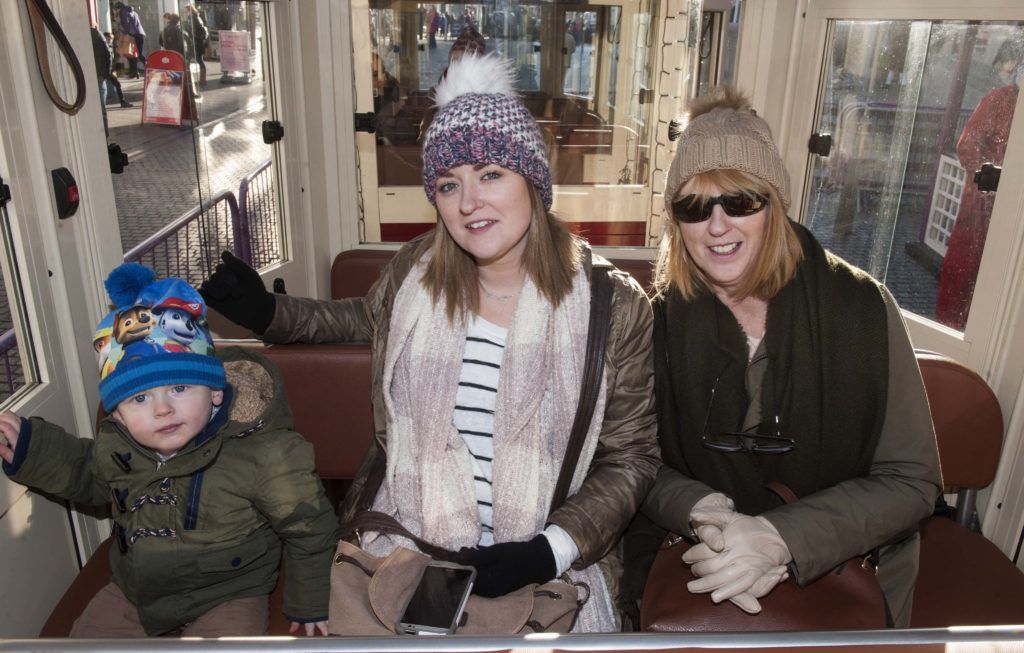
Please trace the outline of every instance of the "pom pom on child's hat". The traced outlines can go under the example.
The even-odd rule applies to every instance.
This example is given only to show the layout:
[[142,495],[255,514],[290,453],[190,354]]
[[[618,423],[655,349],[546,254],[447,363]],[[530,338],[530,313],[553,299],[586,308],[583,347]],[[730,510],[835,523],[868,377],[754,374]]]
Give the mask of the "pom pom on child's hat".
[[105,286],[115,308],[98,325],[93,338],[93,345],[99,357],[100,379],[100,394],[105,409],[110,412],[124,399],[153,387],[178,384],[207,386],[216,389],[224,389],[226,382],[223,364],[216,357],[206,321],[206,306],[198,292],[185,281],[177,278],[158,279],[155,271],[136,263],[125,263],[114,269],[105,281]]
[[512,62],[492,54],[483,56],[468,52],[452,60],[444,77],[434,90],[438,109],[425,135],[423,147],[423,181],[428,200],[436,205],[436,180],[445,171],[467,164],[495,164],[519,174],[531,182],[540,194],[545,210],[550,210],[552,203],[551,173],[540,127],[515,94]]

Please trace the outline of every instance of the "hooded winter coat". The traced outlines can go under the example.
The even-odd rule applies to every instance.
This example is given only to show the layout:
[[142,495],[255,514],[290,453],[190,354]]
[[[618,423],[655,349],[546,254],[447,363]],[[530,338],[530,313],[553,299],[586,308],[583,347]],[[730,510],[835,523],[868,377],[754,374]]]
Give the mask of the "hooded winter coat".
[[123,5],[120,14],[120,25],[124,34],[145,36],[146,34],[138,15],[132,5]]
[[[600,561],[612,597],[617,597],[622,561],[617,543],[654,479],[661,461],[655,436],[654,389],[651,336],[652,320],[649,301],[634,279],[616,270],[611,275],[613,285],[612,316],[605,358],[607,401],[597,450],[584,486],[549,517],[549,523],[557,524],[572,537],[581,554],[572,567],[579,569]],[[341,509],[343,522],[354,514],[354,502],[374,466],[374,457],[387,450],[386,414],[382,386],[383,368],[394,299],[415,262],[413,253],[422,238],[412,241],[396,254],[366,297],[328,301],[277,295],[275,316],[263,336],[268,342],[371,342],[373,355],[372,390],[377,447],[372,447]],[[588,247],[584,252],[584,268],[589,272],[595,266],[612,267],[607,261],[591,254]]]
[[247,350],[231,346],[216,353],[225,365],[229,385],[222,406],[202,433],[162,464],[155,452],[136,443],[111,417],[102,420],[96,439],[78,438],[39,418],[31,418],[19,437],[14,463],[3,467],[12,480],[82,504],[112,506],[115,544],[109,557],[114,581],[139,611],[140,621],[148,634],[157,635],[187,624],[217,605],[231,599],[270,594],[276,585],[283,547],[286,574],[283,612],[292,621],[306,622],[327,619],[330,561],[337,541],[335,516],[314,469],[313,447],[292,429],[293,423],[280,376],[267,360]]

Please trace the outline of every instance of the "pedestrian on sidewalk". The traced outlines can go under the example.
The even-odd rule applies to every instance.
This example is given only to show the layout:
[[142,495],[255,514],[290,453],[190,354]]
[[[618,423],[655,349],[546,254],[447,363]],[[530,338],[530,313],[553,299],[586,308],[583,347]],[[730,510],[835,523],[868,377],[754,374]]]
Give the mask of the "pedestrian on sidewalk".
[[122,108],[128,108],[134,106],[131,102],[126,101],[124,95],[122,87],[119,80],[113,70],[113,63],[115,60],[115,55],[113,50],[114,36],[110,31],[103,34],[110,59],[110,65],[107,70],[107,75],[104,82],[110,85],[115,90]]
[[189,21],[187,28],[187,33],[191,35],[192,45],[191,49],[194,54],[194,57],[199,66],[200,71],[198,84],[201,88],[206,86],[207,78],[207,71],[204,56],[208,42],[209,34],[209,30],[204,22],[201,14],[195,5],[186,5],[187,13]]
[[429,49],[436,49],[437,45],[436,40],[436,35],[440,25],[440,21],[438,12],[435,5],[431,5],[427,15],[429,38]]
[[111,65],[111,56],[105,40],[96,27],[91,27],[91,35],[96,71],[105,135],[109,136],[106,108],[106,77],[109,72]]
[[126,5],[118,0],[114,5],[123,34],[130,35],[136,43],[137,51],[137,57],[128,57],[130,78],[139,78],[138,62],[140,59],[144,67],[147,60],[144,54],[144,42],[146,33],[137,14],[132,5]]
[[190,67],[191,45],[191,35],[183,28],[180,15],[176,13],[168,12],[163,14],[165,26],[159,36],[159,43],[162,48],[175,51],[182,55],[184,62],[184,72],[189,92],[196,98],[202,97],[195,89]]

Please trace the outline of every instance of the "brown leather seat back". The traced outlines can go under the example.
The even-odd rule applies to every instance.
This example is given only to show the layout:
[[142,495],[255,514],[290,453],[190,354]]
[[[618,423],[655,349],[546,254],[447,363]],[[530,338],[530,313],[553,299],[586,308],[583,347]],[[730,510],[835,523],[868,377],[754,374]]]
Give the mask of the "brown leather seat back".
[[933,352],[917,350],[916,353],[927,393],[936,434],[944,485],[949,492],[963,488],[982,488],[988,486],[994,478],[1000,457],[1003,432],[1003,419],[998,401],[988,384],[975,372],[953,359]]
[[973,493],[991,483],[996,472],[1001,451],[1003,423],[1000,407],[994,393],[980,376],[965,366],[943,355],[920,350],[916,352],[927,394],[936,434],[944,485],[947,491],[959,491],[957,521],[944,517],[929,517],[921,522],[920,569],[916,582],[910,627],[921,628],[1024,623],[1024,575],[995,544],[966,526],[973,514]]
[[394,253],[390,250],[372,250],[360,249],[344,251],[337,255],[332,265],[331,274],[331,298],[336,299],[364,296],[378,278],[381,268],[390,260]]
[[[394,252],[390,250],[372,250],[358,249],[345,251],[337,255],[332,265],[331,276],[331,297],[335,299],[364,296],[378,277],[381,268],[390,260]],[[644,259],[608,259],[620,269],[629,273],[648,291],[652,277],[653,265],[651,261]]]
[[286,392],[295,421],[295,430],[314,446],[316,471],[324,479],[350,479],[354,477],[374,435],[371,399],[371,359],[369,346],[364,344],[304,344],[270,345],[249,344],[274,363],[283,377]]

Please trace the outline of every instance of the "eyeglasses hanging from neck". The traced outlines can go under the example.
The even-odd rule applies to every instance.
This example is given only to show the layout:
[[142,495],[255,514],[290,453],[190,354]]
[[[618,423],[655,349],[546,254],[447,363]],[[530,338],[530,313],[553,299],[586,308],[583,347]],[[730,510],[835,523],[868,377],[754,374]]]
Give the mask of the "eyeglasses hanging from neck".
[[708,407],[701,432],[702,434],[701,443],[705,448],[724,453],[735,453],[744,452],[763,455],[772,455],[788,453],[796,448],[795,440],[782,434],[779,417],[777,413],[770,418],[743,431],[726,431],[711,433],[709,429],[711,422],[711,416],[719,383],[731,360],[717,376],[712,387]]

